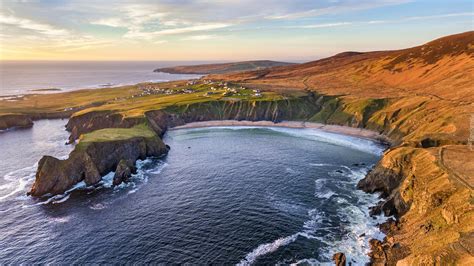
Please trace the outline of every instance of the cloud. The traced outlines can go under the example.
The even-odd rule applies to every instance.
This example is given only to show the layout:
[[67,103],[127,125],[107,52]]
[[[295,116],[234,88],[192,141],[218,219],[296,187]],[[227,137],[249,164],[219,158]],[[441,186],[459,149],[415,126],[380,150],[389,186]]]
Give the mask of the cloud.
[[214,23],[210,24],[202,24],[185,27],[168,29],[152,32],[150,33],[156,36],[159,35],[168,35],[179,34],[195,32],[202,31],[207,31],[219,29],[224,28],[231,26],[231,24],[221,23]]
[[376,24],[381,24],[398,23],[410,21],[423,20],[437,19],[442,18],[456,17],[469,16],[474,16],[474,12],[469,13],[468,11],[464,13],[455,13],[424,16],[406,17],[398,19],[390,20],[378,20],[364,21],[342,22],[329,23],[315,24],[303,25],[291,26],[285,27],[288,28],[313,29],[318,28],[324,28],[344,26],[353,25]]
[[189,36],[182,39],[182,40],[187,41],[197,41],[213,39],[217,38],[217,36],[215,35],[196,35],[192,36]]
[[348,0],[344,1],[343,0],[339,1],[329,1],[324,5],[317,8],[308,9],[300,11],[294,12],[275,14],[265,16],[266,19],[275,20],[283,20],[296,19],[308,17],[313,17],[325,15],[336,14],[347,12],[363,10],[376,8],[389,5],[397,5],[413,1],[411,0],[381,0],[377,1],[367,0],[352,1]]
[[338,22],[336,23],[332,23],[314,24],[307,25],[293,26],[287,28],[301,28],[305,29],[322,28],[336,27],[348,25],[354,24],[351,22]]
[[420,16],[408,17],[401,20],[422,20],[431,19],[444,18],[453,17],[470,16],[470,17],[474,16],[474,12],[465,12],[463,13],[454,13],[444,14],[425,16]]
[[14,27],[19,28],[25,30],[32,31],[38,34],[46,35],[51,36],[57,36],[70,34],[67,30],[58,28],[51,25],[37,22],[33,21],[29,19],[22,18],[11,15],[0,14],[0,24],[3,24],[9,27]]
[[113,27],[126,27],[125,23],[119,18],[106,18],[104,19],[100,19],[95,21],[91,21],[90,23],[95,25],[99,25]]
[[33,49],[54,51],[59,52],[70,52],[80,50],[85,50],[110,45],[111,41],[101,40],[85,34],[78,33],[68,29],[61,28],[57,26],[32,20],[32,19],[20,17],[12,13],[8,14],[4,12],[0,12],[0,26],[2,26],[3,33],[1,38],[4,43],[15,48],[14,50],[22,49],[26,52]]

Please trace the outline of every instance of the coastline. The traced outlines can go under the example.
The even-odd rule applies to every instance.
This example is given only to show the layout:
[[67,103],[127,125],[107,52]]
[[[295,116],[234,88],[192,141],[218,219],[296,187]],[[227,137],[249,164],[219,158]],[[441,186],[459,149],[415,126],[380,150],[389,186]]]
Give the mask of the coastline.
[[248,121],[244,120],[240,121],[236,120],[211,120],[213,121],[192,122],[170,128],[168,130],[173,130],[197,128],[228,126],[244,126],[267,127],[281,127],[303,129],[317,129],[328,132],[368,139],[387,144],[391,143],[387,137],[377,132],[365,129],[338,125],[332,125],[314,122],[296,121],[283,121],[279,122],[265,121]]

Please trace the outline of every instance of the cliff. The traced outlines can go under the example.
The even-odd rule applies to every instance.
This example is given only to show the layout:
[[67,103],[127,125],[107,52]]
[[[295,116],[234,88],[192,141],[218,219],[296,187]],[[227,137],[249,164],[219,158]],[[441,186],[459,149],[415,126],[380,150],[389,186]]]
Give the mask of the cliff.
[[96,131],[90,134],[84,135],[66,160],[60,160],[50,156],[44,156],[39,162],[35,181],[29,194],[38,197],[48,194],[54,195],[61,194],[70,189],[76,184],[83,181],[88,185],[93,185],[99,182],[103,176],[112,171],[115,171],[122,160],[134,162],[139,159],[143,159],[153,156],[161,156],[167,153],[168,149],[158,136],[148,126],[143,124],[129,129],[105,129]]
[[33,126],[33,122],[31,118],[30,117],[26,115],[16,114],[7,114],[5,115],[0,115],[0,130],[4,130],[12,128],[26,128],[31,127]]

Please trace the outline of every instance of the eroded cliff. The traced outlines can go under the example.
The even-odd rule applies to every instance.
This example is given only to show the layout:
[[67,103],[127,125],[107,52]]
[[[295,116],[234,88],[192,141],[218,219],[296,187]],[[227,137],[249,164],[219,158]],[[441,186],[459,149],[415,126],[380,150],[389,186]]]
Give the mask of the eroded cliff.
[[88,185],[93,185],[99,182],[103,176],[110,172],[115,171],[117,167],[122,160],[134,162],[139,159],[161,156],[167,153],[168,149],[156,133],[151,130],[146,124],[143,124],[132,128],[110,129],[99,130],[83,136],[80,142],[76,146],[67,159],[62,160],[49,156],[44,156],[39,162],[35,181],[29,194],[33,196],[37,196],[61,194],[72,188],[76,184],[83,181]]

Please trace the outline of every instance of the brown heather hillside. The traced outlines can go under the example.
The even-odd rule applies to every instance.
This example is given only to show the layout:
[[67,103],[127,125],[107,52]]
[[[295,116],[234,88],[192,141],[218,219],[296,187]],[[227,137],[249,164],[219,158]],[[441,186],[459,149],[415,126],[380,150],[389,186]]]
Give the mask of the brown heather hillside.
[[383,242],[373,241],[373,251],[371,255],[375,264],[402,265],[445,265],[449,264],[474,265],[474,209],[473,205],[474,171],[474,147],[470,148],[469,141],[474,131],[470,126],[470,119],[474,119],[474,31],[440,38],[420,46],[402,50],[370,52],[365,53],[349,52],[313,62],[280,68],[225,75],[212,75],[206,78],[243,83],[249,87],[278,91],[305,90],[335,96],[334,100],[326,105],[312,120],[327,123],[363,127],[382,132],[393,140],[395,145],[385,153],[383,158],[369,175],[358,184],[360,188],[369,192],[381,191],[384,199],[372,212],[395,216],[397,220],[380,226],[388,235]]
[[[332,57],[312,62],[273,69],[232,74],[210,76],[217,79],[238,80],[254,84],[297,89],[310,88],[329,94],[350,94],[360,96],[381,97],[394,97],[420,94],[454,100],[472,100],[474,97],[471,92],[474,69],[474,32],[468,32],[438,39],[421,46],[402,50],[359,53],[354,52],[342,53]],[[467,95],[470,99],[464,99]]]

